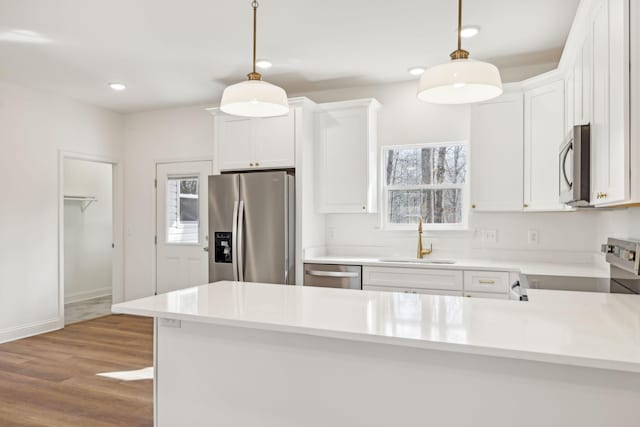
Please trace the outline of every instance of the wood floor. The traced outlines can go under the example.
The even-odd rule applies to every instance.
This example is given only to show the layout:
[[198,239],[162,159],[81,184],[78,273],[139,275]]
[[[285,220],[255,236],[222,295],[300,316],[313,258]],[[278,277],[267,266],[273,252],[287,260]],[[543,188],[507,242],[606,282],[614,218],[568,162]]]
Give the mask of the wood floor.
[[74,324],[62,330],[0,345],[0,427],[23,426],[71,427],[136,426],[152,426],[152,380],[126,382],[97,376],[95,373],[138,369],[152,365],[153,324],[151,319],[120,315],[113,315]]

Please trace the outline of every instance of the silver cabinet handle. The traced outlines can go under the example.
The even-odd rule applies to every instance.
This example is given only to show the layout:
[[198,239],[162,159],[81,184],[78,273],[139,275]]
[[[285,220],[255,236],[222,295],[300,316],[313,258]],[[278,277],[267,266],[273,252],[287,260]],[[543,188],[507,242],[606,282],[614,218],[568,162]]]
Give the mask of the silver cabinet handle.
[[244,228],[244,201],[241,200],[239,203],[238,224],[238,237],[237,241],[238,251],[237,249],[238,257],[238,280],[243,283],[244,279],[244,250],[243,246],[244,242],[243,240]]
[[311,276],[325,277],[340,278],[358,278],[360,273],[352,272],[343,272],[327,271],[311,270],[307,270],[306,273]]
[[237,199],[234,203],[233,213],[232,220],[232,260],[233,280],[238,282],[238,264],[237,259],[238,225],[238,202]]
[[203,247],[203,251],[208,252],[209,252],[209,247]]

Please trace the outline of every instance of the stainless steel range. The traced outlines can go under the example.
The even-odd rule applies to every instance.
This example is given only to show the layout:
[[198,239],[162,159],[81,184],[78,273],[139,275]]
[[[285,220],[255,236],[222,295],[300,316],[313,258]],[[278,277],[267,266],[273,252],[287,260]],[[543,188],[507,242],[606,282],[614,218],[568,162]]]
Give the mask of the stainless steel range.
[[610,293],[640,294],[640,241],[636,240],[626,240],[609,238],[606,245],[603,245],[602,249],[606,254],[606,259],[610,266]]

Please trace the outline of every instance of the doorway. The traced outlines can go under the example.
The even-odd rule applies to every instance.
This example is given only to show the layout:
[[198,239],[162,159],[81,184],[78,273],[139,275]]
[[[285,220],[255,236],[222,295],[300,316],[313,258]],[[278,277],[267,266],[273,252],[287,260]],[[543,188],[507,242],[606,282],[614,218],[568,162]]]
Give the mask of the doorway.
[[156,164],[156,295],[176,290],[208,283],[208,176],[212,174],[213,161],[186,161],[184,162],[160,163]]
[[73,158],[63,158],[62,163],[63,220],[62,225],[62,267],[64,318],[65,325],[104,316],[110,314],[113,299],[114,265],[114,217],[113,164],[109,163]]

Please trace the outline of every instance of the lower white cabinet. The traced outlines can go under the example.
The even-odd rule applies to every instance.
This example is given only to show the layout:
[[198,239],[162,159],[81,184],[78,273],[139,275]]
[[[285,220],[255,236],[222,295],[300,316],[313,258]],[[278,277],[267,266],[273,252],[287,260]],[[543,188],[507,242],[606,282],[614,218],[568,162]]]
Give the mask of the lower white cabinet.
[[399,267],[363,267],[363,286],[378,286],[385,287],[436,290],[459,291],[463,291],[463,275],[462,271],[442,269],[409,268]]
[[411,294],[427,294],[432,295],[455,296],[463,297],[463,292],[461,291],[432,290],[415,288],[391,287],[364,285],[363,290],[375,291],[386,292],[395,292]]
[[510,273],[495,271],[467,271],[432,268],[419,268],[363,266],[363,290],[420,294],[426,294],[483,298],[503,299],[508,300],[510,296]]
[[476,271],[464,271],[464,288],[465,292],[478,292],[503,293],[508,295],[509,291],[509,272]]
[[510,298],[509,294],[492,293],[470,292],[465,292],[464,297],[475,298],[499,299],[505,300],[509,300]]

